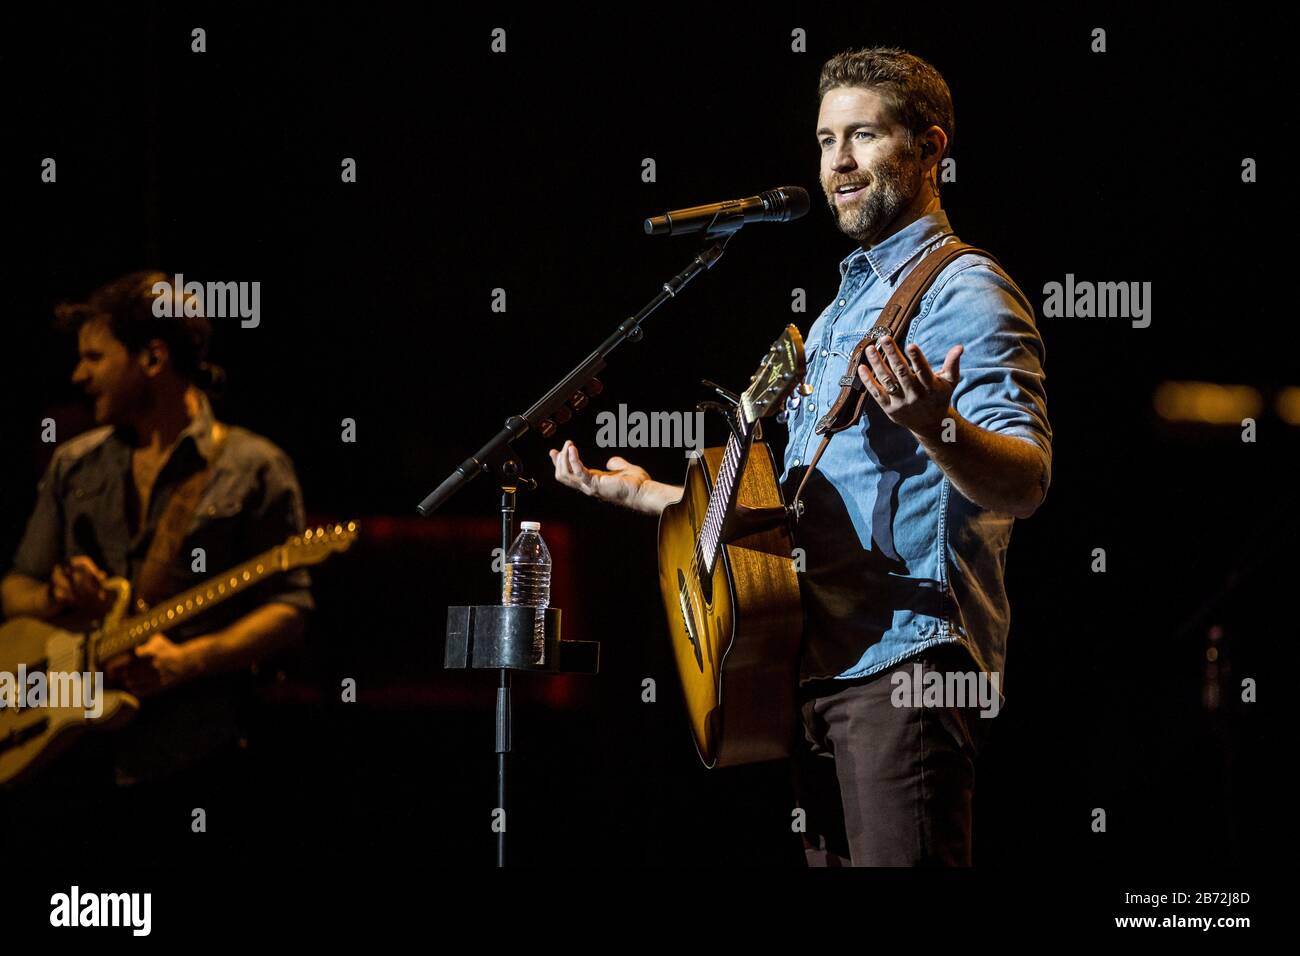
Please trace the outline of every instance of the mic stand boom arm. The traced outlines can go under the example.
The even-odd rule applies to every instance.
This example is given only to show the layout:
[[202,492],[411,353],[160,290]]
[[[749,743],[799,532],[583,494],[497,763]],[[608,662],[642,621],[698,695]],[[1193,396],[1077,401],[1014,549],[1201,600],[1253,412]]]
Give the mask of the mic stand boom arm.
[[717,263],[734,232],[728,232],[700,251],[683,270],[663,284],[661,291],[640,311],[626,320],[582,362],[522,415],[510,415],[501,430],[476,452],[464,461],[417,506],[418,514],[428,517],[448,499],[483,471],[495,468],[502,479],[513,484],[518,481],[519,464],[510,447],[512,442],[532,430],[538,430],[547,439],[571,417],[570,405],[575,412],[585,406],[589,398],[599,393],[602,387],[595,377],[606,365],[605,359],[624,341],[638,342],[642,337],[641,322],[670,298],[674,297],[694,278]]

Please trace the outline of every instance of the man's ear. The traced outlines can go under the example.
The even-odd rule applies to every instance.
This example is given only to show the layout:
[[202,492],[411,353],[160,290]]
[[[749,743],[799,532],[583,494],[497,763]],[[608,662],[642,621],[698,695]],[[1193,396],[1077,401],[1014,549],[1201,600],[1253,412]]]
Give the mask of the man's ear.
[[152,339],[141,349],[138,358],[141,368],[145,375],[149,377],[154,377],[170,366],[170,352],[166,343],[160,339]]
[[919,155],[923,163],[933,157],[936,165],[946,149],[948,139],[941,127],[931,126],[919,139]]

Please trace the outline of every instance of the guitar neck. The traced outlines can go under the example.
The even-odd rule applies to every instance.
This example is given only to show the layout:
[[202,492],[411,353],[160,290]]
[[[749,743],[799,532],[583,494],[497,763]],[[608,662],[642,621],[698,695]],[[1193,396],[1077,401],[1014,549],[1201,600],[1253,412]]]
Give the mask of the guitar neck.
[[753,439],[753,427],[747,427],[743,416],[737,416],[737,424],[743,438],[739,441],[734,433],[729,436],[714,487],[711,494],[705,518],[700,530],[699,547],[705,570],[712,574],[727,523],[734,509],[738,494],[739,482]]
[[246,591],[261,581],[273,575],[290,569],[288,550],[284,545],[278,545],[245,562],[137,615],[125,619],[110,630],[103,632],[95,643],[95,660],[103,661],[141,645],[154,635],[175,627]]

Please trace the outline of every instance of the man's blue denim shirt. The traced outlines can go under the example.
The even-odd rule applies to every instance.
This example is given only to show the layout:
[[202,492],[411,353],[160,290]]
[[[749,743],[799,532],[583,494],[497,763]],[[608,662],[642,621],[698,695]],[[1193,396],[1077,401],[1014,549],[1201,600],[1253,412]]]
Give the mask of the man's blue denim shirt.
[[[799,576],[806,620],[800,679],[865,677],[890,667],[932,645],[955,641],[968,648],[978,669],[1002,676],[1010,614],[1003,580],[1013,517],[978,507],[959,493],[909,430],[890,421],[868,395],[860,425],[833,436],[803,494],[806,510],[796,529],[795,545],[803,549],[806,568]],[[918,345],[936,374],[951,346],[964,345],[952,404],[960,416],[982,429],[1025,439],[1042,451],[1045,485],[1050,482],[1051,438],[1044,389],[1044,349],[1029,301],[1007,274],[987,256],[966,254],[949,263],[931,285],[904,338]],[[781,482],[789,501],[821,439],[813,428],[838,395],[851,351],[877,320],[891,293],[931,248],[958,241],[943,210],[919,218],[868,251],[858,248],[841,262],[841,291],[805,335],[809,396],[792,395],[786,405],[789,438]]]

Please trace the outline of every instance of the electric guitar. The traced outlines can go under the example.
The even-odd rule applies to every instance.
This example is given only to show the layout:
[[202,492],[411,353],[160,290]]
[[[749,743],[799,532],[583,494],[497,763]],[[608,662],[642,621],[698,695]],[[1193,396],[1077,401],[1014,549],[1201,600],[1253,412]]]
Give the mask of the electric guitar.
[[[64,752],[86,729],[109,730],[124,726],[140,708],[138,698],[126,692],[102,690],[102,675],[93,689],[86,686],[106,661],[132,650],[154,636],[206,612],[270,576],[317,563],[350,547],[358,534],[357,523],[351,522],[308,531],[161,603],[128,616],[131,605],[130,583],[122,578],[110,578],[104,586],[113,594],[113,605],[105,617],[91,631],[78,633],[35,618],[16,618],[0,625],[0,786],[12,787],[29,779]],[[27,689],[37,671],[45,686],[44,700],[31,707]],[[90,698],[97,696],[98,702],[90,707]]]
[[802,623],[802,612],[787,513],[777,480],[779,476],[770,448],[758,439],[760,419],[778,411],[793,388],[802,386],[805,363],[802,336],[791,324],[769,351],[747,389],[727,412],[732,433],[724,448],[707,448],[688,465],[682,498],[662,511],[658,531],[659,578],[677,669],[683,687],[691,729],[700,758],[709,768],[783,758],[791,752]]

